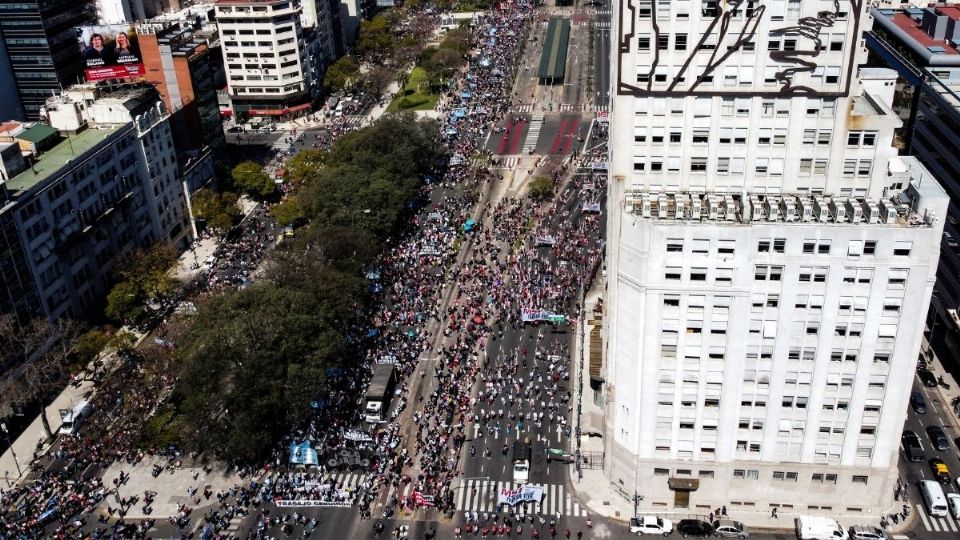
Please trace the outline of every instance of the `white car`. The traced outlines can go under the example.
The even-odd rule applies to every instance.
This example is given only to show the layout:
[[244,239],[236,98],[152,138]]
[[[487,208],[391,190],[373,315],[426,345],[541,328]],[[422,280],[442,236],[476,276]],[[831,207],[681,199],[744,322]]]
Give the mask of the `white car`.
[[658,516],[639,516],[630,520],[630,532],[639,535],[650,534],[667,536],[671,534],[673,530],[673,525],[671,521]]
[[946,495],[949,510],[952,516],[956,519],[960,519],[960,494],[950,493]]

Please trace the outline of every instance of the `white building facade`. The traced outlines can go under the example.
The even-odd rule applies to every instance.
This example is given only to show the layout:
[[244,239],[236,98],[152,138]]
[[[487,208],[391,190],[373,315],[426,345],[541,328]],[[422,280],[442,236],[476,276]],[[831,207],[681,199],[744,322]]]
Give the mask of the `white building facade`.
[[62,131],[76,131],[90,125],[98,127],[115,127],[133,123],[137,141],[136,156],[141,168],[140,174],[150,219],[149,233],[145,231],[144,238],[150,243],[161,241],[170,243],[179,251],[185,250],[194,238],[188,210],[187,197],[184,191],[170,124],[170,115],[156,90],[135,84],[111,92],[90,83],[67,88],[62,95],[50,98],[47,103],[46,112],[51,126]]
[[[311,72],[301,22],[301,6],[298,0],[220,0],[215,5],[216,17],[219,28],[230,97],[236,112],[259,116],[280,115],[309,109],[311,97]],[[271,111],[261,115],[261,111]]]
[[605,351],[605,466],[611,482],[629,497],[639,494],[638,510],[704,514],[724,505],[736,516],[740,511],[877,515],[892,504],[900,436],[914,370],[936,268],[948,199],[933,177],[913,158],[898,158],[890,143],[899,121],[890,108],[893,72],[855,69],[866,53],[859,36],[869,25],[863,6],[825,2],[664,2],[620,0],[611,19],[618,22],[612,67]]

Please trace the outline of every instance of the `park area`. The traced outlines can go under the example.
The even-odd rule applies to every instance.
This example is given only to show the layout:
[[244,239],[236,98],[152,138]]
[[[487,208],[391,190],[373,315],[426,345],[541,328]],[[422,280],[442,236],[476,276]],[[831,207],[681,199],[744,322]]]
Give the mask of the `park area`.
[[431,92],[431,88],[426,70],[420,66],[416,66],[409,75],[402,91],[394,99],[388,107],[387,112],[428,110],[434,109],[440,96]]

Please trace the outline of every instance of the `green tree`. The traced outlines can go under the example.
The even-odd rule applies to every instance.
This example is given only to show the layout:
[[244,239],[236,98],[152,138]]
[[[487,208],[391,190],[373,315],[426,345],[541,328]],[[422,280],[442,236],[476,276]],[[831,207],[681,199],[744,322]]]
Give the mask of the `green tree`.
[[536,176],[530,183],[529,188],[529,196],[538,200],[544,200],[549,198],[553,195],[554,189],[554,182],[550,176]]
[[145,312],[143,307],[145,300],[142,290],[134,283],[130,281],[122,281],[113,286],[107,296],[107,305],[105,309],[105,315],[112,320],[119,322],[123,322],[129,320],[133,321],[139,319]]
[[360,27],[358,36],[355,47],[356,52],[362,56],[381,57],[388,52],[393,42],[393,38],[388,18],[386,14],[378,14],[371,19],[362,21]]
[[194,215],[205,220],[208,226],[217,231],[224,232],[234,225],[239,216],[238,197],[235,193],[228,192],[218,193],[208,188],[202,188],[193,194],[191,201]]
[[290,225],[303,217],[299,201],[296,197],[291,197],[272,207],[270,211],[273,216],[279,224],[283,226]]
[[292,185],[296,187],[315,178],[327,161],[327,154],[324,150],[308,149],[303,149],[290,159],[285,168],[286,172],[285,180]]
[[77,367],[81,368],[85,366],[100,355],[103,350],[110,344],[111,338],[108,334],[98,329],[92,329],[79,335],[74,343],[73,353],[74,355],[74,363]]
[[120,278],[134,285],[138,290],[138,295],[150,300],[169,295],[176,289],[177,284],[169,274],[177,262],[177,255],[172,245],[166,242],[158,242],[146,250],[136,250],[128,255],[120,262],[117,272]]
[[323,84],[324,90],[328,93],[334,93],[338,92],[346,87],[350,81],[355,81],[360,73],[359,66],[353,56],[345,55],[338,60],[327,69],[323,78]]
[[266,173],[261,165],[251,161],[246,161],[239,164],[233,169],[231,174],[234,184],[243,192],[253,197],[262,198],[272,195],[276,192],[276,184]]

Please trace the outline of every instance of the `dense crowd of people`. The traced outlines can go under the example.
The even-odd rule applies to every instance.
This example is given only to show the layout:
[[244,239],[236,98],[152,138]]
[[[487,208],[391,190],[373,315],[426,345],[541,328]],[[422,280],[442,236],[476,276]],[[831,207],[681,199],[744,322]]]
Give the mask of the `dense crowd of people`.
[[[482,154],[483,136],[508,113],[516,68],[536,10],[528,0],[497,5],[474,23],[472,37],[478,51],[455,81],[452,99],[443,101],[441,131],[453,159],[444,174],[422,188],[430,203],[411,223],[412,234],[390,245],[368,276],[383,299],[368,328],[356,330],[365,339],[367,364],[361,377],[346,370],[328,374],[329,391],[310,426],[290,439],[313,440],[322,464],[312,473],[282,472],[287,455],[279,448],[265,481],[250,480],[216,496],[218,506],[201,516],[192,516],[189,504],[169,521],[187,535],[198,517],[212,534],[226,529],[230,521],[251,511],[259,512],[254,536],[267,538],[277,529],[288,535],[298,531],[306,537],[317,524],[305,516],[270,509],[270,502],[293,497],[356,504],[364,517],[372,517],[373,501],[385,497],[384,515],[424,502],[446,511],[453,511],[453,491],[468,424],[478,423],[480,439],[471,444],[470,459],[482,459],[508,444],[508,438],[566,425],[571,407],[567,346],[536,343],[492,357],[487,348],[507,330],[522,330],[521,310],[534,308],[569,317],[577,317],[576,293],[600,255],[598,215],[567,219],[577,208],[583,181],[602,194],[603,176],[575,176],[568,189],[546,204],[514,196],[481,205],[478,222],[472,220],[481,190],[495,179],[489,170],[465,167],[467,157]],[[16,514],[3,514],[1,523],[9,536],[34,536],[42,519],[59,519],[61,537],[69,537],[78,511],[97,505],[110,491],[95,474],[81,482],[67,482],[94,465],[100,470],[112,461],[138,462],[144,454],[120,433],[117,439],[109,438],[85,449],[68,437],[60,452],[69,465],[57,473],[45,473],[31,486],[2,491],[4,507],[19,501]],[[216,259],[196,286],[201,292],[247,285],[278,234],[264,207],[257,207],[217,250]],[[350,440],[345,436],[358,423],[364,386],[377,362],[395,364],[400,380],[396,394],[415,400],[412,424],[403,427],[399,421],[408,404],[403,403],[365,440]],[[326,481],[324,457],[347,446],[368,457],[366,470],[373,473],[352,489]],[[324,148],[359,123],[347,114],[329,119],[326,136],[315,141]],[[538,245],[533,236],[544,227],[554,239],[550,245]],[[465,260],[456,259],[460,241],[473,243]],[[567,173],[566,165],[554,168],[554,179],[559,186]],[[50,498],[60,501],[57,514],[47,514]],[[602,158],[599,150],[579,157],[581,162]],[[119,389],[100,399],[126,400]],[[398,495],[413,491],[426,497],[417,501]],[[116,508],[122,526],[123,511],[137,500]],[[428,369],[432,369],[432,385],[423,385]],[[420,367],[424,358],[434,359],[431,368]],[[170,449],[171,467],[181,455]],[[364,102],[352,102],[351,107],[369,106]],[[445,304],[445,287],[453,292]]]

